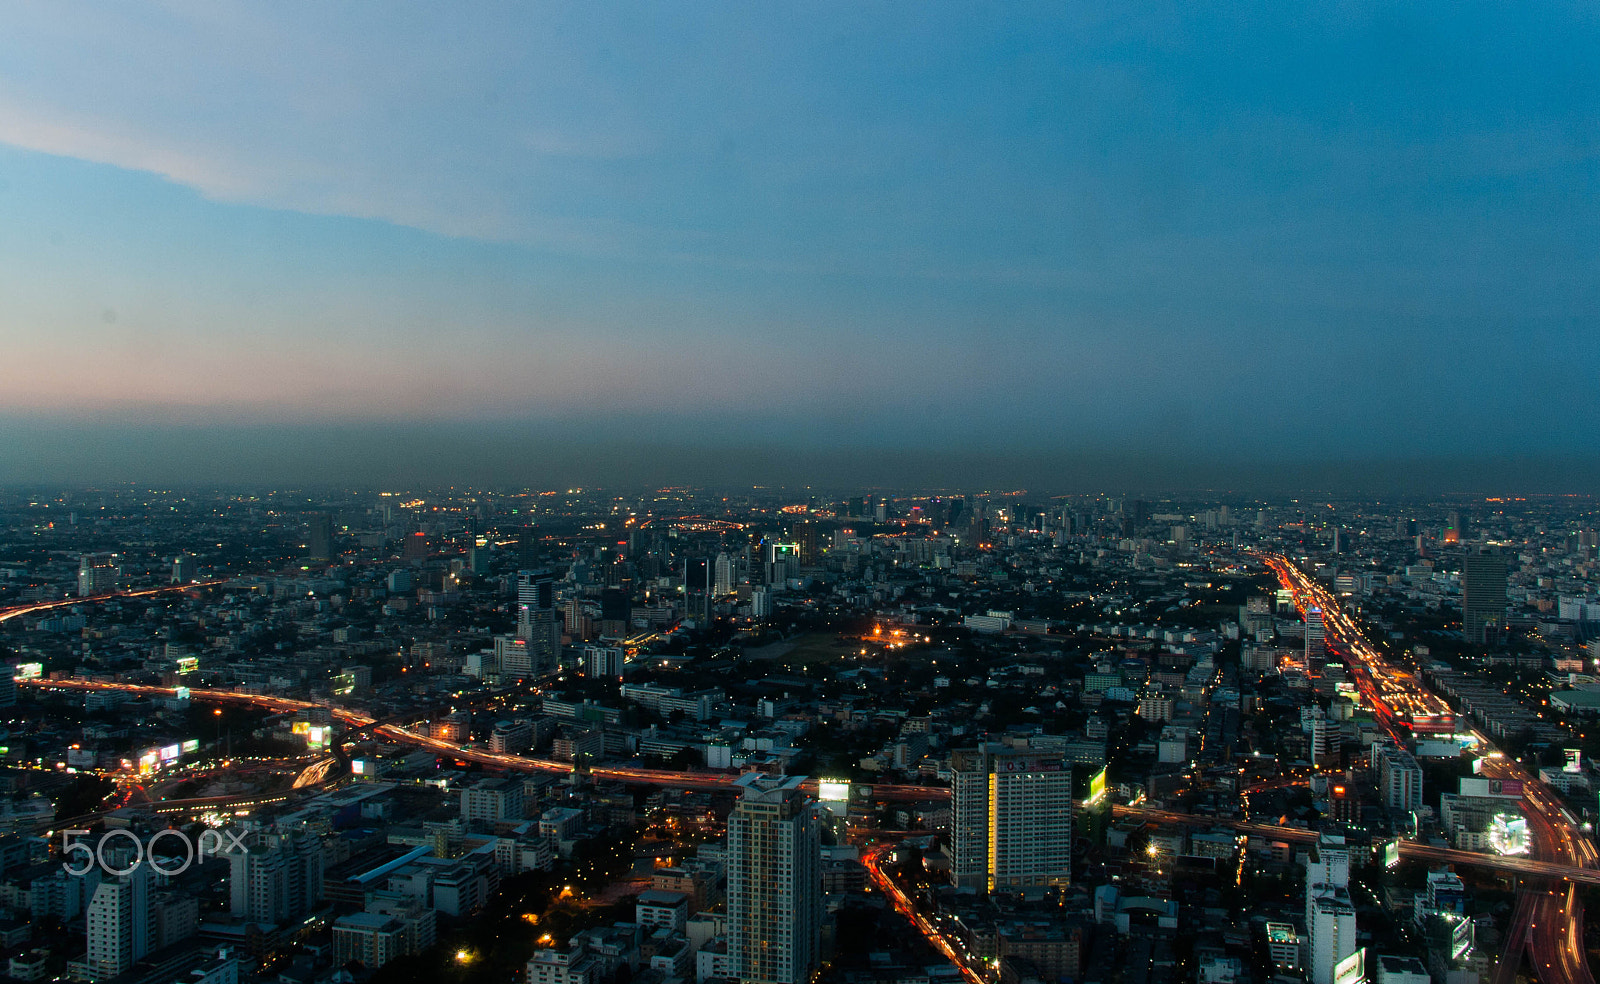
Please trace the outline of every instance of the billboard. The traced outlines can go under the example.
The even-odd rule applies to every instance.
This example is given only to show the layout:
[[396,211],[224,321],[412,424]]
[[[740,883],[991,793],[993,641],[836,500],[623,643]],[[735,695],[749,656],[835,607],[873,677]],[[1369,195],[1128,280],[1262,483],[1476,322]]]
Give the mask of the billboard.
[[818,800],[825,802],[848,802],[850,797],[850,784],[847,780],[825,779],[818,779]]
[[1366,948],[1360,948],[1346,958],[1335,965],[1334,972],[1334,984],[1360,984],[1368,979],[1366,971]]
[[198,657],[192,656],[184,656],[176,659],[177,672],[180,674],[190,673],[196,671],[198,667]]
[[181,754],[181,744],[173,744],[159,749],[159,757],[161,762],[169,762],[177,760]]
[[174,689],[175,699],[179,701],[187,701],[191,699],[191,691],[189,687],[179,686]]
[[192,753],[199,750],[200,744],[199,739],[189,739],[182,743],[181,749],[184,754]]
[[1100,802],[1105,798],[1107,789],[1107,769],[1103,768],[1090,779],[1087,803],[1094,804]]
[[1522,799],[1524,792],[1522,780],[1507,779],[1464,778],[1460,780],[1459,793],[1464,796],[1487,797],[1496,797]]
[[1500,855],[1515,855],[1528,854],[1530,847],[1530,840],[1525,817],[1510,814],[1499,814],[1494,818],[1488,831],[1490,844],[1493,850]]
[[36,662],[24,663],[16,665],[16,674],[15,679],[21,680],[40,679],[43,673],[42,663]]
[[151,750],[139,756],[138,765],[138,771],[141,773],[147,773],[155,771],[159,765],[159,750]]

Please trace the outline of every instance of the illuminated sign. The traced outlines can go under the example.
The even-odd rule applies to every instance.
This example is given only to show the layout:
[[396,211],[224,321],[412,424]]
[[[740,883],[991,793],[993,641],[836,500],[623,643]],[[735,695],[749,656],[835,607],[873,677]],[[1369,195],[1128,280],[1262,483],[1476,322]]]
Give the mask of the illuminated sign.
[[818,784],[818,799],[825,802],[848,802],[850,795],[850,784],[847,780],[819,779]]
[[1583,773],[1581,749],[1573,748],[1564,750],[1565,756],[1565,762],[1563,767],[1563,771],[1569,773]]
[[175,698],[179,701],[188,701],[191,697],[191,690],[187,687],[179,686],[175,688]]
[[352,773],[356,775],[367,775],[367,762],[362,759],[353,759],[351,762]]
[[1384,868],[1391,869],[1397,866],[1400,862],[1399,839],[1394,839],[1384,843]]
[[1521,780],[1472,778],[1464,778],[1460,780],[1459,793],[1464,796],[1497,797],[1520,799],[1524,794],[1523,784]]
[[1490,846],[1497,853],[1503,855],[1515,855],[1528,854],[1530,847],[1530,842],[1526,819],[1520,816],[1502,813],[1496,816],[1492,822],[1488,831]]
[[16,668],[16,675],[15,679],[22,680],[38,679],[42,678],[43,669],[42,663],[34,662],[28,663],[18,664]]
[[178,673],[182,674],[196,671],[198,667],[198,657],[192,656],[178,657],[176,661]]
[[1361,948],[1334,966],[1334,984],[1356,984],[1368,980],[1365,964],[1366,948]]
[[162,762],[168,762],[173,761],[179,758],[181,754],[181,744],[174,744],[163,747],[159,750],[159,757]]
[[159,750],[152,750],[145,753],[138,759],[139,773],[147,773],[155,771],[159,765]]
[[1090,779],[1088,802],[1092,804],[1101,802],[1105,798],[1107,789],[1107,769],[1103,768]]
[[199,739],[192,739],[182,742],[181,751],[185,754],[193,753],[199,750],[200,744]]

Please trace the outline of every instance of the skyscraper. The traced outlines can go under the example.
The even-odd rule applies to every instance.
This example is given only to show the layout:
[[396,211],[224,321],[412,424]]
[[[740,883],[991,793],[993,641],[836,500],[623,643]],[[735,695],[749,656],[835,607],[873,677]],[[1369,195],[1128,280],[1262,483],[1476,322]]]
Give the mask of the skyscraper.
[[1035,891],[1070,884],[1074,801],[1070,769],[1060,755],[990,743],[975,749],[952,752],[952,879],[957,886],[992,891]]
[[114,590],[121,575],[120,556],[114,553],[95,553],[81,555],[78,577],[78,596],[85,597]]
[[1504,557],[1496,553],[1484,551],[1467,554],[1463,559],[1462,588],[1463,635],[1470,645],[1487,645],[1492,631],[1504,620],[1507,601],[1508,566]]
[[554,580],[550,571],[541,569],[532,571],[521,571],[518,575],[518,617],[517,638],[525,647],[526,665],[501,666],[502,677],[519,678],[537,676],[553,672],[559,668],[562,620],[556,611]]
[[153,935],[150,898],[153,873],[149,863],[136,863],[133,848],[108,850],[109,868],[127,873],[105,876],[95,889],[87,913],[87,963],[95,980],[105,980],[130,970],[134,963],[150,952]]
[[800,789],[804,776],[785,777],[748,773],[738,780],[742,795],[728,819],[727,896],[729,957],[734,976],[749,984],[801,984],[809,979],[819,960],[821,923],[823,915],[820,838],[822,822],[815,804]]
[[1308,661],[1315,658],[1320,658],[1326,654],[1324,612],[1319,608],[1314,607],[1307,610],[1305,617],[1305,656]]
[[1342,836],[1323,834],[1306,860],[1306,922],[1310,939],[1310,984],[1333,984],[1335,967],[1357,950],[1355,909],[1349,893],[1349,853]]
[[721,598],[734,593],[737,582],[737,571],[734,557],[724,552],[718,554],[715,559],[714,566],[713,592],[716,597]]
[[326,513],[318,512],[308,515],[307,554],[307,559],[315,561],[328,561],[333,557],[332,542],[332,518]]

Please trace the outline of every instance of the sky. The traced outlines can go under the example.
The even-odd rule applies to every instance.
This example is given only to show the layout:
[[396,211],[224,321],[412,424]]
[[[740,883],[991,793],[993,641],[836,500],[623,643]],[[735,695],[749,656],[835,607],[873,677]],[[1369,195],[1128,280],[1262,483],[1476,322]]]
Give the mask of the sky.
[[1600,9],[1591,4],[556,4],[298,4],[184,0],[136,5],[13,1],[0,6],[0,454],[0,481],[719,482],[1127,485],[1267,483],[1584,486],[1600,472]]

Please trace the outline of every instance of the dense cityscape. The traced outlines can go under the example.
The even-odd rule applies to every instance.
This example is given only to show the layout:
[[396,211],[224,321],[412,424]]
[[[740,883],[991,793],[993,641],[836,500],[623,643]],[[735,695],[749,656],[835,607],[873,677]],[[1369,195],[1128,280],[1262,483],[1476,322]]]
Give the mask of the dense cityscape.
[[1600,938],[1583,919],[1600,883],[1594,839],[1600,752],[1600,512],[1590,497],[1367,499],[802,489],[215,491],[119,487],[8,490],[0,500],[0,643],[5,659],[0,935],[12,979],[196,984],[449,981],[584,984],[744,981],[870,984],[1106,982],[1585,982]]
[[1594,2],[1094,2],[351,2],[0,0],[0,984],[1594,984],[1600,937],[1600,21]]

